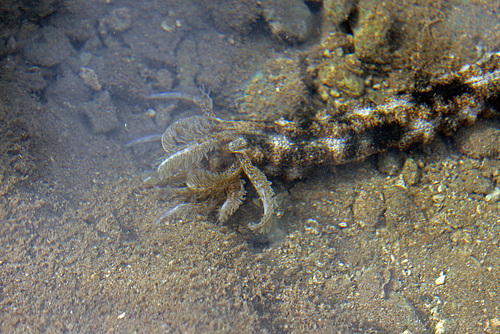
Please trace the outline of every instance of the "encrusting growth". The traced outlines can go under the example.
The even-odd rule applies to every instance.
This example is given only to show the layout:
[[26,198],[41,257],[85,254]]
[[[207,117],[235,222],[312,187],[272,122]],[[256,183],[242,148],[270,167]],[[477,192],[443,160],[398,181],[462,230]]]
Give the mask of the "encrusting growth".
[[[460,70],[432,80],[423,87],[419,87],[389,99],[378,105],[344,110],[328,110],[321,116],[305,117],[299,122],[283,120],[264,122],[222,120],[214,116],[208,95],[203,93],[188,97],[204,111],[204,115],[184,118],[171,125],[165,132],[161,139],[166,156],[158,168],[158,173],[162,183],[178,183],[181,191],[192,203],[181,205],[167,212],[162,218],[191,210],[212,210],[218,207],[218,219],[222,224],[240,207],[246,194],[243,178],[247,178],[256,190],[262,202],[264,211],[260,223],[249,223],[249,229],[262,233],[269,232],[278,206],[271,185],[266,176],[279,177],[291,180],[301,176],[312,167],[329,164],[336,165],[361,160],[373,154],[382,152],[390,148],[404,149],[415,143],[429,143],[438,133],[449,135],[460,127],[473,124],[478,116],[491,117],[500,111],[500,53],[489,54],[478,63],[465,66]],[[178,93],[157,94],[151,98],[177,98]]]

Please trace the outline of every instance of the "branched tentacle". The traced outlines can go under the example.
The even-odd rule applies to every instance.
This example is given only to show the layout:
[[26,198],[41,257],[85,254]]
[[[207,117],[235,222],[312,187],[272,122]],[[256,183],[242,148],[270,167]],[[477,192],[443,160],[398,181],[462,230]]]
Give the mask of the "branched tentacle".
[[169,156],[183,149],[194,142],[204,141],[210,133],[213,126],[208,118],[200,116],[194,116],[185,118],[179,120],[170,126],[164,133],[161,138],[162,146],[165,151],[167,156]]
[[202,159],[206,157],[209,152],[212,151],[218,147],[218,141],[216,138],[208,140],[200,144],[196,143],[187,146],[183,149],[166,158],[158,167],[158,173],[162,181],[170,178],[179,174],[185,174],[200,163]]
[[197,169],[191,172],[187,177],[186,183],[188,188],[195,193],[200,194],[208,194],[218,190],[225,189],[228,185],[226,184],[235,181],[233,180],[239,179],[241,172],[241,168],[238,162],[231,166],[225,170],[221,172],[213,172],[208,170],[202,169]]
[[228,145],[231,152],[235,153],[245,173],[258,193],[263,205],[264,213],[260,223],[249,223],[249,229],[265,233],[268,233],[271,227],[273,217],[277,208],[277,205],[274,192],[271,186],[271,182],[268,181],[264,173],[254,166],[247,152],[248,144],[244,139],[240,137]]
[[229,217],[240,207],[243,202],[245,198],[246,192],[244,188],[244,181],[237,179],[230,183],[227,189],[227,197],[224,203],[220,208],[218,214],[218,221],[222,223],[226,222]]

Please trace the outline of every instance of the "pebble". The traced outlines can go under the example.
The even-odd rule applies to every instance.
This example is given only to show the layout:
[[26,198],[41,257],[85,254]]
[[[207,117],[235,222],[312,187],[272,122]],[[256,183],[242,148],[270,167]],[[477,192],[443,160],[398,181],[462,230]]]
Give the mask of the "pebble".
[[376,63],[384,60],[389,51],[386,46],[390,28],[393,23],[390,13],[385,7],[385,4],[381,3],[375,6],[362,3],[358,9],[359,12],[358,23],[354,30],[354,36],[355,52],[358,57],[362,59],[366,59]]
[[413,186],[419,182],[421,176],[421,172],[417,164],[414,159],[410,158],[408,158],[405,162],[403,166],[402,173],[403,178],[406,184],[406,185]]
[[163,30],[169,32],[173,32],[175,30],[175,26],[171,24],[170,24],[168,19],[164,20],[163,20],[160,25]]
[[435,333],[437,334],[441,334],[445,332],[445,325],[446,321],[444,320],[440,320],[436,323],[435,328]]
[[467,192],[472,193],[484,195],[491,193],[493,189],[493,182],[487,178],[483,176],[480,170],[471,167],[468,171],[464,178],[464,187]]
[[262,3],[264,17],[268,23],[273,34],[285,42],[292,44],[304,42],[310,37],[313,29],[313,16],[311,12],[302,0],[263,0]]
[[346,228],[348,227],[348,223],[346,222],[341,222],[337,225],[341,228]]
[[445,200],[446,196],[443,194],[436,194],[432,196],[432,200],[437,203],[443,202]]
[[83,68],[80,68],[79,76],[83,79],[85,85],[95,91],[99,91],[102,89],[102,85],[99,83],[98,78],[94,70],[86,67],[81,67]]
[[489,194],[485,196],[485,200],[489,203],[492,204],[498,202],[500,199],[500,189],[497,187],[495,187],[493,191]]
[[150,118],[154,119],[157,113],[154,109],[150,108],[146,110],[145,115],[146,116]]
[[441,285],[445,284],[446,276],[444,273],[445,272],[441,272],[440,276],[435,280],[435,284],[439,286],[440,285]]
[[500,152],[500,129],[484,121],[480,121],[469,127],[464,127],[454,136],[460,150],[465,154],[473,158],[478,159],[488,157],[497,158]]
[[107,17],[106,22],[108,26],[112,31],[121,32],[129,29],[132,25],[132,17],[131,13],[129,9],[125,7],[121,8],[114,9],[109,17]]
[[390,175],[397,175],[401,169],[403,165],[403,155],[400,151],[394,150],[390,150],[380,155],[379,154],[377,165],[379,170],[383,173]]

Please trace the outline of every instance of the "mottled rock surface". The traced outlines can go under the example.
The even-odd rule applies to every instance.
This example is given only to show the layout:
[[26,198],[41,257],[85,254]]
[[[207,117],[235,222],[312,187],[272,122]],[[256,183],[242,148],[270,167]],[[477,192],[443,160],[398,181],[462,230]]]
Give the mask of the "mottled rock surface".
[[74,50],[67,37],[56,28],[52,26],[48,26],[37,30],[29,40],[25,46],[24,53],[27,59],[37,65],[50,67],[61,63],[74,53]]
[[474,158],[478,158],[487,157],[496,158],[500,157],[500,130],[497,126],[483,122],[479,122],[468,128],[463,128],[454,136],[461,151],[466,154]]
[[263,0],[262,3],[264,17],[266,20],[272,32],[275,36],[288,43],[293,44],[306,41],[313,31],[314,20],[314,16],[302,0]]
[[92,130],[94,134],[102,134],[107,133],[118,128],[119,124],[117,116],[117,109],[110,99],[109,91],[104,91],[97,94],[95,98],[91,101],[83,103],[79,106],[80,111],[88,117]]

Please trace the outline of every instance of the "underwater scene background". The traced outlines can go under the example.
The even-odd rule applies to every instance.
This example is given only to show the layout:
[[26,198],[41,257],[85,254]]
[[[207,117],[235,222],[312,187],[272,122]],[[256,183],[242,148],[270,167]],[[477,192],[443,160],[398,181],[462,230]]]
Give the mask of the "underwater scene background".
[[184,0],[53,0],[45,1],[0,1],[0,333],[136,332],[221,333],[496,333],[500,331],[500,123],[500,14],[497,1],[377,0]]

